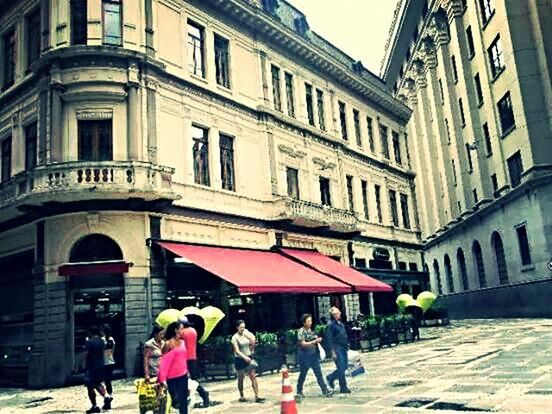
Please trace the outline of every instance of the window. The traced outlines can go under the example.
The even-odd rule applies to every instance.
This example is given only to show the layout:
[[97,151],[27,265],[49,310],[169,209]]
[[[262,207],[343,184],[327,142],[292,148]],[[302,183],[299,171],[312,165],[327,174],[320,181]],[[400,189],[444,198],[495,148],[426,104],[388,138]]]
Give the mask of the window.
[[418,268],[417,263],[413,262],[409,262],[409,271],[417,272],[418,270]]
[[480,10],[481,8],[481,14],[483,25],[485,25],[491,18],[494,14],[494,9],[493,0],[479,0]]
[[294,199],[299,200],[300,196],[299,195],[299,191],[298,170],[290,167],[287,167],[286,171],[287,181],[287,195]]
[[517,187],[521,182],[523,171],[523,167],[521,155],[520,151],[518,151],[506,160],[507,162],[510,179],[511,184],[512,188]]
[[477,270],[478,272],[479,284],[481,288],[485,288],[487,286],[482,252],[481,247],[478,241],[474,241],[472,248],[473,256],[474,254]]
[[346,180],[348,199],[348,205],[349,211],[354,211],[354,204],[353,183],[353,177],[348,175],[346,176]]
[[359,120],[360,115],[358,110],[354,109],[353,110],[353,116],[355,132],[356,142],[359,147],[363,146],[362,145],[361,133],[360,126],[360,118]]
[[201,185],[210,186],[209,163],[208,134],[208,129],[193,125],[192,128],[193,150],[193,158],[194,182]]
[[320,177],[319,179],[320,189],[321,203],[322,205],[331,206],[330,187],[330,179],[325,177]]
[[510,93],[508,91],[500,100],[497,105],[501,124],[502,136],[504,136],[508,133],[515,128],[515,121],[511,99]]
[[501,42],[500,35],[498,34],[488,49],[487,49],[489,61],[491,68],[491,72],[494,79],[504,70],[505,66],[503,58],[503,51]]
[[480,75],[477,73],[474,77],[474,81],[477,99],[479,105],[481,105],[483,102],[483,95],[480,78]]
[[373,121],[371,117],[367,117],[367,123],[368,137],[370,150],[371,152],[375,152],[375,146],[373,130]]
[[458,75],[456,63],[455,56],[453,56],[451,57],[452,71],[453,75],[453,79],[455,83],[458,82]]
[[500,284],[508,284],[509,280],[505,255],[503,244],[501,237],[498,232],[494,232],[492,236],[491,241],[495,255],[496,262],[499,279]]
[[443,293],[442,284],[439,267],[437,260],[435,259],[433,263],[434,272],[437,282],[438,289],[438,293],[441,294]]
[[406,271],[407,269],[407,263],[403,261],[399,261],[398,264],[398,268],[399,270]]
[[187,24],[188,34],[188,49],[189,71],[191,74],[205,78],[204,61],[204,28],[189,20]]
[[389,199],[391,216],[393,225],[396,227],[400,226],[399,225],[399,221],[398,216],[397,205],[396,192],[393,190],[389,190]]
[[519,246],[522,265],[525,266],[530,265],[532,262],[530,251],[528,238],[527,234],[526,225],[523,225],[516,228],[517,237]]
[[380,128],[380,133],[382,149],[382,153],[385,158],[388,159],[390,158],[388,143],[388,128],[380,123],[379,130]]
[[287,107],[288,115],[292,117],[295,117],[294,97],[293,86],[293,75],[289,73],[286,72],[285,75],[286,98],[287,102]]
[[486,149],[486,153],[489,157],[492,153],[492,147],[490,134],[489,130],[488,123],[484,123],[482,127],[483,131],[484,138]]
[[4,72],[3,87],[7,88],[13,85],[15,79],[16,59],[16,37],[15,30],[13,29],[6,33],[3,37],[3,53],[4,66],[3,68]]
[[26,17],[27,42],[27,68],[32,63],[37,60],[40,54],[41,44],[41,28],[40,9],[39,8]]
[[392,140],[394,156],[396,163],[400,165],[402,164],[401,153],[399,135],[396,131],[392,131]]
[[349,139],[348,138],[347,129],[346,116],[346,112],[345,103],[344,103],[340,101],[338,102],[339,110],[340,122],[342,137],[345,140]]
[[495,197],[497,196],[498,186],[497,176],[496,174],[492,174],[491,177],[492,186],[494,195]]
[[122,6],[120,0],[102,0],[103,16],[103,44],[118,46],[122,45]]
[[229,61],[229,41],[226,39],[214,33],[215,68],[215,72],[217,84],[226,88],[230,88]]
[[442,105],[443,103],[444,105],[444,93],[443,89],[442,80],[440,79],[438,80],[440,95]]
[[324,107],[324,99],[322,90],[318,89],[316,90],[317,100],[318,118],[319,124],[319,128],[324,131],[326,130],[325,124]]
[[375,197],[377,212],[378,218],[378,222],[381,223],[383,222],[382,212],[381,203],[381,189],[380,185],[375,185]]
[[473,189],[472,191],[474,202],[474,204],[477,204],[479,200],[478,199],[477,189]]
[[221,173],[221,178],[222,188],[226,190],[232,191],[236,191],[235,182],[234,159],[234,151],[233,146],[234,142],[234,138],[230,136],[224,134],[220,134],[219,137],[220,157]]
[[364,258],[355,258],[355,267],[358,268],[366,268],[366,259]]
[[446,132],[447,142],[449,144],[451,143],[451,139],[450,130],[448,119],[445,119],[445,128]]
[[112,124],[112,119],[107,120],[78,120],[78,159],[81,161],[107,161],[113,159]]
[[468,50],[468,54],[470,59],[474,57],[475,53],[475,49],[472,31],[471,26],[469,26],[466,30],[466,34]]
[[411,228],[410,221],[408,203],[408,196],[405,194],[400,194],[400,198],[401,210],[403,225],[406,229],[410,229]]
[[12,141],[11,137],[6,137],[8,138],[3,139],[1,143],[1,173],[0,182],[8,181],[11,176],[11,153]]
[[274,109],[278,111],[282,112],[281,98],[280,81],[280,68],[274,65],[271,65],[272,87],[273,97]]
[[308,123],[313,126],[315,125],[314,119],[313,102],[312,86],[309,84],[305,84],[305,95],[306,103],[307,115]]
[[449,289],[449,293],[455,293],[453,276],[450,258],[447,253],[444,258],[445,269],[446,277]]
[[451,160],[451,165],[453,176],[453,183],[456,187],[457,183],[457,177],[456,170],[455,159]]
[[29,170],[34,167],[37,163],[37,123],[35,122],[25,127],[25,169]]
[[463,250],[459,248],[457,251],[457,260],[460,273],[462,281],[463,289],[465,291],[469,290],[469,283],[467,269],[464,255]]
[[368,185],[367,181],[363,180],[361,182],[362,198],[363,204],[364,216],[366,220],[369,220],[369,215],[368,196],[368,188],[367,190]]
[[467,158],[468,162],[469,171],[470,173],[473,172],[473,163],[471,153],[471,147],[469,143],[466,143],[465,145]]
[[71,43],[74,45],[83,45],[87,44],[87,0],[71,0]]
[[461,126],[464,127],[466,126],[466,123],[464,111],[462,98],[459,98],[458,101],[459,111],[461,122]]

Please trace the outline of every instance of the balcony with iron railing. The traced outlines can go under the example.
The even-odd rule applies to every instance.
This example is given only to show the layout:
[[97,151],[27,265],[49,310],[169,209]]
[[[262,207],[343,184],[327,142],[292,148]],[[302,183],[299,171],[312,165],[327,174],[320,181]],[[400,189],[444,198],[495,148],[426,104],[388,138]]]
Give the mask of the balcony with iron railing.
[[179,197],[172,188],[172,176],[174,169],[145,162],[135,161],[71,161],[39,166],[27,171],[21,172],[10,179],[0,184],[0,209],[21,203],[30,204],[41,204],[47,202],[62,202],[104,199],[121,199],[136,198],[148,201],[161,200],[174,200]]
[[329,206],[306,201],[289,198],[281,198],[275,202],[276,218],[280,220],[286,220],[295,225],[307,227],[326,227],[333,231],[346,232],[354,232],[359,230],[359,222],[356,213],[350,211]]

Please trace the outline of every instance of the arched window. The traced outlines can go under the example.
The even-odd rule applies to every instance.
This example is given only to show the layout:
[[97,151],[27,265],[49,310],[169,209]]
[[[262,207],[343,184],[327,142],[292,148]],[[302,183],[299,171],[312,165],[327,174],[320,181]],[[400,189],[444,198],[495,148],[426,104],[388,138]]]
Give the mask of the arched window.
[[467,270],[466,266],[465,257],[462,249],[460,247],[457,251],[457,260],[460,273],[462,280],[463,289],[465,290],[469,290],[469,283]]
[[472,251],[474,257],[479,279],[479,284],[481,288],[485,288],[487,286],[486,279],[484,264],[483,259],[481,247],[477,240],[473,242]]
[[438,293],[441,294],[443,293],[442,284],[440,273],[439,265],[436,259],[435,259],[433,263],[433,267],[435,276],[437,281]]
[[493,247],[495,253],[497,269],[499,277],[500,284],[509,284],[508,276],[506,260],[504,250],[503,243],[501,237],[498,232],[494,232],[491,239],[491,243]]
[[444,258],[444,262],[445,268],[446,277],[449,289],[449,293],[453,293],[455,292],[454,288],[453,275],[450,258],[447,253]]
[[121,250],[117,243],[107,236],[99,234],[91,234],[77,241],[71,251],[69,261],[73,263],[84,262],[104,261],[109,260],[123,260],[123,255]]

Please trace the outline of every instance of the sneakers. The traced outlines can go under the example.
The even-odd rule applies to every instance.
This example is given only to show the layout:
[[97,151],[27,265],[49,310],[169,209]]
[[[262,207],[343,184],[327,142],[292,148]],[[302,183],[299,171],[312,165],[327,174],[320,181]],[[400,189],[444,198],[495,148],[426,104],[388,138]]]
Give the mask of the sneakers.
[[326,376],[326,381],[329,387],[333,390],[334,390],[335,386],[334,381],[331,381],[329,376]]
[[84,412],[87,414],[97,413],[101,413],[101,411],[100,407],[96,406],[94,406]]
[[340,390],[341,395],[342,394],[351,394],[351,390],[348,388],[344,388],[346,389]]
[[304,394],[301,392],[297,392],[295,396],[295,399],[300,401],[301,400],[305,398]]
[[334,393],[334,391],[330,389],[327,390],[323,392],[323,396],[328,397],[332,397]]
[[255,400],[256,403],[263,403],[267,400],[266,399],[261,397],[257,397]]

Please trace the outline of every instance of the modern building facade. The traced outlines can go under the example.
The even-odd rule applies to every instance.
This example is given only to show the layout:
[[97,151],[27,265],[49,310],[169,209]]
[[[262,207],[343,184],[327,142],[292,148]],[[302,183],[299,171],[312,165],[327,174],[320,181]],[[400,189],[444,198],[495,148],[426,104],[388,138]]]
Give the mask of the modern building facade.
[[137,371],[137,348],[146,338],[156,313],[167,307],[212,304],[223,306],[231,319],[245,312],[253,326],[257,320],[284,325],[306,309],[324,315],[331,303],[340,304],[350,316],[372,310],[369,294],[323,295],[314,298],[295,295],[239,295],[227,282],[159,247],[158,240],[266,251],[275,245],[313,249],[369,273],[375,267],[400,291],[416,292],[424,288],[420,232],[414,178],[406,126],[412,111],[388,92],[383,81],[309,29],[305,16],[283,1],[209,0],[197,1],[165,0],[126,1],[116,0],[0,1],[0,140],[1,144],[0,225],[0,347],[4,356],[2,368],[7,376],[29,371],[29,386],[61,385],[83,365],[81,351],[89,324],[110,322],[118,341],[117,365],[130,375]]
[[419,212],[425,258],[431,273],[431,285],[454,317],[529,316],[552,315],[548,297],[552,289],[552,205],[552,31],[552,2],[544,0],[470,0],[408,1],[399,2],[382,69],[388,89],[414,110],[407,128],[411,150]]

